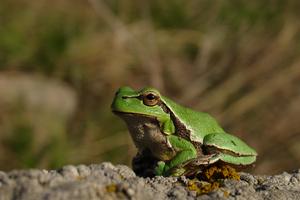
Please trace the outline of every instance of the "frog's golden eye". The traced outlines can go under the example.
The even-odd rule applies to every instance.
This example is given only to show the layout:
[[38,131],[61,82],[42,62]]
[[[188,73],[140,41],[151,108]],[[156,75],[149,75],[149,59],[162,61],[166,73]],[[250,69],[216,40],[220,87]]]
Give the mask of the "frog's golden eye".
[[159,101],[159,96],[155,95],[157,94],[150,93],[146,93],[148,94],[144,94],[143,97],[143,103],[148,106],[153,106],[157,105],[157,104]]

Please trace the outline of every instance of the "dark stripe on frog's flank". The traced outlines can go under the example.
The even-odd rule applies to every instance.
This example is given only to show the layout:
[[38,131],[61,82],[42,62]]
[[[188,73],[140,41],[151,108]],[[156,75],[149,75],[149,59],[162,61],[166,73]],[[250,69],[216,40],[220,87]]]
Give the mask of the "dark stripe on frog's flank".
[[209,145],[205,145],[205,154],[219,153],[219,152],[233,156],[238,157],[245,157],[254,156],[250,154],[246,155],[241,154],[225,149],[218,148],[214,146]]
[[162,109],[165,113],[170,114],[170,117],[175,127],[175,134],[185,139],[190,140],[190,130],[187,129],[183,123],[179,120],[165,103],[160,99],[158,104]]

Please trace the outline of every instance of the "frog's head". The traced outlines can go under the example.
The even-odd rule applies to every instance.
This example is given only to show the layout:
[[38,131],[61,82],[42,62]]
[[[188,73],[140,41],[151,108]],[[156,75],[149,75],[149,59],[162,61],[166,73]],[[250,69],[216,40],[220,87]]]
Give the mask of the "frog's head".
[[147,87],[139,91],[134,90],[129,87],[121,87],[116,93],[113,102],[111,106],[113,112],[117,114],[123,114],[140,115],[148,117],[155,118],[159,121],[169,118],[169,114],[164,111],[161,99],[162,96],[160,95],[159,91],[153,88]]

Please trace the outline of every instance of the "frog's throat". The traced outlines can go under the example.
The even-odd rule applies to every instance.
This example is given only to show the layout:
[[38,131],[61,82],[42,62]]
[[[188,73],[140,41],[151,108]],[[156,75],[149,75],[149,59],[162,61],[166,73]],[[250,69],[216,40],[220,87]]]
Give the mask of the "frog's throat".
[[125,113],[119,112],[115,113],[122,118],[126,123],[131,136],[135,144],[139,151],[142,151],[148,148],[157,159],[166,161],[171,159],[175,154],[174,150],[173,150],[171,145],[168,141],[166,136],[160,128],[159,121],[154,117],[149,116],[141,114]]

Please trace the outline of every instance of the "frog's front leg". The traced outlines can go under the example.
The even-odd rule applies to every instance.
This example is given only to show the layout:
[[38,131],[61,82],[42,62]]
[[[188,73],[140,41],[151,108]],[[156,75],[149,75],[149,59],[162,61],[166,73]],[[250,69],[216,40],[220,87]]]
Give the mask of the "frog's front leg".
[[156,169],[156,174],[158,175],[171,176],[178,176],[182,175],[185,171],[185,169],[181,167],[181,164],[186,162],[189,160],[195,159],[197,156],[197,151],[193,145],[193,144],[186,140],[180,137],[172,135],[168,135],[170,136],[167,136],[167,139],[176,152],[176,154],[172,159],[167,162],[166,163],[162,161],[158,162],[158,165]]

